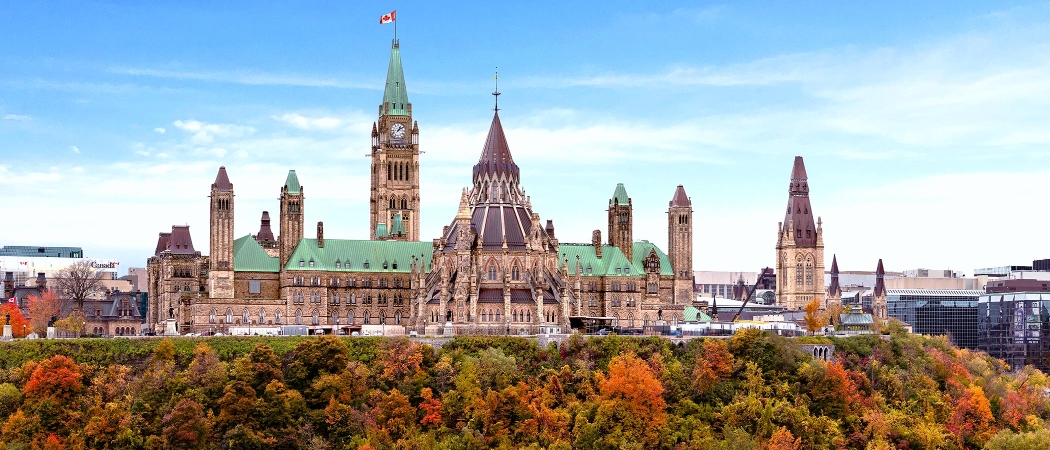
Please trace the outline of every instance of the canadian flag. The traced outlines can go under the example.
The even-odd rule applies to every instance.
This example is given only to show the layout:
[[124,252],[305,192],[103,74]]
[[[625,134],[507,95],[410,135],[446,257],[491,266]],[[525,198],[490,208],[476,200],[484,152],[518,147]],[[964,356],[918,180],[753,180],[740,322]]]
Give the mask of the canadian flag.
[[396,20],[396,10],[395,10],[390,13],[382,16],[381,16],[380,20],[380,24],[384,24],[392,22]]
[[14,297],[13,297],[9,299],[8,298],[7,303],[12,304],[16,304],[17,302],[16,298]]

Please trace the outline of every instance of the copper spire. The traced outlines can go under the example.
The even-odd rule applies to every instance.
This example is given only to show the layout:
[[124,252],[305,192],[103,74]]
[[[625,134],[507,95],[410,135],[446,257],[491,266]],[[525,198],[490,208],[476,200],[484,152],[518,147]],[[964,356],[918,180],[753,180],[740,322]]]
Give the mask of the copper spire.
[[876,273],[876,281],[874,289],[874,297],[880,297],[885,295],[885,287],[884,280],[885,272],[882,259],[880,258],[878,262]]
[[817,229],[810,203],[808,180],[802,156],[795,156],[789,187],[789,200],[783,225],[786,230],[793,225],[793,235],[796,246],[815,246],[817,241]]
[[229,191],[233,189],[233,186],[228,177],[225,167],[221,166],[216,177],[215,181],[212,186],[213,189],[225,191]]
[[830,296],[841,296],[841,289],[839,283],[839,269],[837,263],[837,256],[833,254],[833,260],[831,268],[831,278],[829,287],[828,292]]
[[674,195],[670,203],[670,206],[673,207],[691,206],[691,201],[687,195],[684,189],[683,185],[678,185]]

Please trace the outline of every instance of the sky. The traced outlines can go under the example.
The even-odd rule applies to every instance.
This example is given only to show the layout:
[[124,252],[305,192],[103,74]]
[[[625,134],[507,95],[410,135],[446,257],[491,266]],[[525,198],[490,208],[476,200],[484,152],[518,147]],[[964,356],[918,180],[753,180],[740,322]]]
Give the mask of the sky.
[[403,66],[421,142],[422,237],[435,239],[456,214],[460,190],[468,185],[493,113],[493,74],[498,65],[501,119],[527,194],[543,220],[552,219],[561,242],[590,242],[591,230],[607,231],[606,207],[618,181],[624,183],[634,205],[634,237],[667,246],[667,204],[679,183],[685,186],[694,207],[694,270],[755,271],[774,264],[777,223],[783,220],[793,157],[805,157],[814,212],[823,218],[826,266],[835,253],[842,270],[873,270],[881,257],[889,271],[950,268],[966,275],[981,267],[1024,264],[1050,256],[1045,203],[1050,163],[1050,4],[1023,2],[791,2],[799,4],[604,1],[588,2],[341,2],[101,2],[91,1],[5,2],[0,13],[0,245],[66,245],[83,247],[87,257],[120,259],[124,267],[144,266],[161,232],[188,223],[197,249],[208,253],[208,193],[219,166],[226,166],[236,194],[236,236],[257,232],[262,210],[276,214],[278,193],[289,169],[295,169],[306,193],[306,237],[323,220],[328,238],[368,238],[369,136],[382,95],[394,26],[378,24],[379,16],[396,9]]

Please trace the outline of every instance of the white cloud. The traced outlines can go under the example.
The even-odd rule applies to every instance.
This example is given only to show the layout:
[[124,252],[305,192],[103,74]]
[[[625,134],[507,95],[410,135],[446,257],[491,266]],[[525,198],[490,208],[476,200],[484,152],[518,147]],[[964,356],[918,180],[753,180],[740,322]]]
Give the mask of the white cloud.
[[154,131],[161,134],[165,134],[166,133],[166,129],[162,127],[156,127],[158,128],[154,128]]
[[27,115],[10,114],[6,114],[3,116],[4,120],[19,121],[28,121],[32,119],[32,117]]
[[370,82],[353,81],[351,77],[346,76],[334,77],[318,77],[313,75],[299,74],[277,74],[249,71],[187,71],[141,68],[117,67],[110,69],[112,73],[137,76],[219,82],[233,83],[249,85],[277,86],[321,87],[351,89],[369,89],[374,90],[383,89],[380,85]]
[[286,114],[270,116],[274,120],[285,123],[304,130],[333,130],[345,126],[345,122],[340,118],[328,116],[314,117],[307,117],[297,113],[284,113]]
[[254,127],[240,125],[207,123],[194,120],[176,120],[173,125],[182,130],[193,134],[191,140],[194,144],[209,144],[215,141],[215,137],[222,138],[236,138],[252,134],[256,131]]

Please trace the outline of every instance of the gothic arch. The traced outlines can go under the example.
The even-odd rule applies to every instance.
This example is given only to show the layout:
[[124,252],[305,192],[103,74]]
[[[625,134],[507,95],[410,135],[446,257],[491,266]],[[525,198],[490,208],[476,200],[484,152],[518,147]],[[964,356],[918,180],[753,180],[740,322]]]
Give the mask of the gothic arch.
[[301,325],[302,323],[302,311],[301,309],[297,309],[295,315],[295,324],[297,325]]

